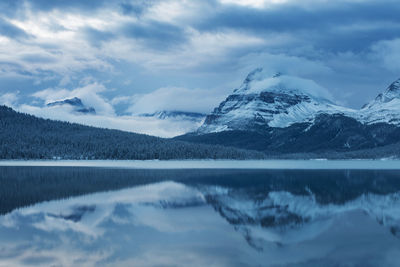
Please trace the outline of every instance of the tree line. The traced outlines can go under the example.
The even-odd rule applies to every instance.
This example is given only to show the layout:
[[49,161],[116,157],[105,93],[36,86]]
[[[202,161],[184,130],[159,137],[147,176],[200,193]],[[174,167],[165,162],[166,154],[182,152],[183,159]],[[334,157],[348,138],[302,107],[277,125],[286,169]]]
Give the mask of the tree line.
[[78,124],[40,118],[30,115],[17,112],[7,106],[0,106],[0,159],[7,159],[123,159],[142,160],[159,159],[163,160],[176,159],[259,159],[264,157],[263,153],[215,145],[197,144],[122,131],[86,126]]

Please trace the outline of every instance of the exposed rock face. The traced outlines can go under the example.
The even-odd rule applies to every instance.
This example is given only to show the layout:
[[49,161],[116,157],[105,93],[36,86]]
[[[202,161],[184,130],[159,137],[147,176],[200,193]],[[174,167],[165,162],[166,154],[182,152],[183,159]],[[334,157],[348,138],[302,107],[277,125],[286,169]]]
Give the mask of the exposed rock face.
[[258,129],[269,127],[286,127],[292,124],[302,122],[312,122],[316,116],[323,113],[330,114],[340,113],[341,114],[348,114],[353,113],[353,110],[336,105],[329,100],[329,93],[312,81],[285,75],[278,73],[272,76],[268,76],[260,67],[250,73],[239,88],[226,98],[211,114],[207,116],[203,126],[199,129],[199,133],[204,133],[217,132],[229,130],[248,130],[254,128]]
[[196,132],[179,137],[176,139],[202,143],[217,144],[276,153],[300,153],[314,152],[321,153],[334,151],[341,152],[358,150],[371,149],[400,142],[400,87],[400,79],[394,82],[374,100],[359,110],[354,110],[337,105],[332,102],[327,91],[312,81],[280,74],[267,75],[260,67],[250,73],[239,88],[234,90],[212,113],[207,116],[203,124]]
[[367,104],[361,109],[360,113],[359,120],[365,123],[370,124],[382,122],[396,125],[400,125],[400,79],[391,84],[384,92],[379,94],[374,100]]

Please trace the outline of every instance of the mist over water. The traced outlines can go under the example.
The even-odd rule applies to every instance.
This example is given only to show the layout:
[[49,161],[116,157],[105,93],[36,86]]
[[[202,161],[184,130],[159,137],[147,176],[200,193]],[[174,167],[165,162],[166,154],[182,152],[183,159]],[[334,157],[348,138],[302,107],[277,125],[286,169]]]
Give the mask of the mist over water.
[[184,266],[372,266],[397,266],[400,253],[400,173],[395,170],[345,170],[221,169],[137,169],[115,168],[9,166],[0,168],[0,199],[0,265],[123,266],[150,266],[161,265]]

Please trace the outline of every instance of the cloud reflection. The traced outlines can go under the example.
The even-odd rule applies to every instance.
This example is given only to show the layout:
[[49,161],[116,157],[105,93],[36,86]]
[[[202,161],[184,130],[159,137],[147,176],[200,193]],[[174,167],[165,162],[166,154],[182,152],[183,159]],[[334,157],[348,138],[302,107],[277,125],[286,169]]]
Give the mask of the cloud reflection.
[[[300,266],[319,265],[332,266],[346,262],[352,265],[367,263],[395,266],[394,256],[399,254],[399,237],[389,231],[387,226],[399,225],[400,216],[397,208],[400,200],[396,193],[385,196],[363,196],[342,205],[319,205],[312,196],[296,196],[286,192],[273,192],[265,196],[251,197],[244,191],[221,187],[188,186],[175,182],[162,182],[122,190],[88,195],[60,201],[51,201],[16,210],[0,218],[0,265],[8,265],[115,266],[155,266],[159,265],[186,266],[247,266]],[[275,216],[272,224],[260,223],[267,216]],[[285,219],[285,212],[295,214],[305,220],[294,220],[292,215]]]

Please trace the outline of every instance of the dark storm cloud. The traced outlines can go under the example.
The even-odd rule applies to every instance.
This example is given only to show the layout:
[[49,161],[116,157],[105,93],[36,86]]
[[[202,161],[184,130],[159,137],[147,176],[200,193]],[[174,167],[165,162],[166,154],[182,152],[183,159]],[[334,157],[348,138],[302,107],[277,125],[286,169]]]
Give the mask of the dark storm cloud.
[[14,39],[23,39],[28,38],[31,36],[28,34],[23,30],[17,27],[12,24],[1,18],[0,19],[0,35],[6,36],[6,37]]
[[[191,18],[174,25],[151,21],[141,21],[127,25],[122,25],[112,33],[84,28],[82,31],[92,45],[96,45],[113,37],[121,35],[140,40],[152,48],[159,49],[166,48],[183,43],[189,38],[183,28],[188,25],[202,32],[218,32],[231,29],[253,34],[265,39],[267,34],[284,33],[310,45],[318,49],[322,49],[331,52],[343,52],[347,51],[358,52],[366,49],[378,41],[394,39],[400,37],[400,6],[397,1],[390,0],[384,1],[345,1],[313,2],[306,5],[302,5],[294,1],[262,9],[233,5],[224,5],[215,0],[200,1],[202,6],[209,6],[208,12],[199,17]],[[78,12],[91,12],[99,8],[118,11],[124,15],[132,15],[140,17],[148,8],[160,1],[128,0],[115,1],[97,0],[51,0],[1,0],[0,9],[4,15],[13,14],[26,3],[34,10],[48,11],[54,9],[65,10],[72,9]],[[2,33],[10,37],[23,37],[25,33],[12,25],[6,25],[4,21],[0,21]]]
[[127,15],[134,15],[139,16],[149,7],[150,7],[153,1],[147,0],[135,0],[137,1],[128,2],[130,1],[121,2],[120,4],[120,8],[122,12],[122,14]]
[[26,62],[31,63],[52,63],[56,62],[56,59],[53,57],[44,55],[28,54],[26,55],[24,55],[21,59]]
[[[321,4],[316,3],[306,8],[295,4],[284,4],[265,9],[260,9],[230,5],[226,6],[217,6],[216,11],[194,23],[195,27],[202,31],[218,31],[232,29],[249,32],[260,35],[274,33],[285,33],[307,41],[314,46],[334,51],[359,51],[382,39],[392,39],[400,36],[400,5],[393,1],[372,1],[349,3],[337,3],[333,2]],[[391,28],[390,24],[395,25]]]
[[81,30],[86,39],[92,46],[99,47],[102,43],[118,37],[125,37],[139,41],[147,48],[161,50],[165,50],[185,43],[188,39],[182,27],[176,26],[171,24],[154,21],[148,21],[144,22],[126,23],[112,30],[104,31],[88,27]]
[[92,46],[98,47],[102,44],[100,43],[107,41],[111,39],[116,36],[114,34],[110,32],[102,31],[92,28],[88,27],[82,30],[82,31],[86,39]]
[[65,9],[72,8],[82,10],[91,10],[96,9],[102,7],[108,2],[110,2],[111,1],[101,0],[50,0],[52,1],[46,0],[27,0],[26,2],[30,4],[32,8],[40,10],[47,11],[55,9]]
[[3,0],[1,1],[0,2],[0,12],[1,16],[6,17],[14,17],[18,13],[19,9],[22,5],[23,4],[23,0]]
[[79,12],[91,12],[106,5],[106,3],[110,3],[110,1],[102,0],[0,0],[0,14],[3,16],[12,18],[13,17],[24,17],[24,9],[27,8],[31,9],[31,11],[49,11],[57,9],[62,10],[66,10],[70,9],[76,10]]
[[395,39],[400,37],[400,24],[396,27],[392,27],[384,26],[378,28],[372,29],[357,29],[346,31],[336,31],[333,29],[328,32],[328,34],[324,35],[314,36],[313,42],[314,42],[316,47],[323,49],[326,51],[337,52],[345,52],[349,51],[356,52],[364,52],[370,49],[371,45],[381,40],[390,40]]
[[171,24],[154,21],[148,21],[150,22],[138,23],[131,23],[124,25],[119,31],[118,33],[130,38],[137,39],[145,43],[146,46],[155,49],[160,49],[162,50],[167,49],[175,45],[183,44],[188,38],[185,33],[183,28]]
[[150,6],[153,1],[137,0],[130,1],[128,0],[115,1],[103,0],[0,0],[0,10],[2,15],[10,17],[13,17],[17,15],[21,8],[28,6],[35,11],[49,11],[58,9],[59,10],[75,10],[79,12],[92,12],[98,9],[104,8],[111,9],[118,9],[125,15],[133,14],[140,15],[146,8]]

